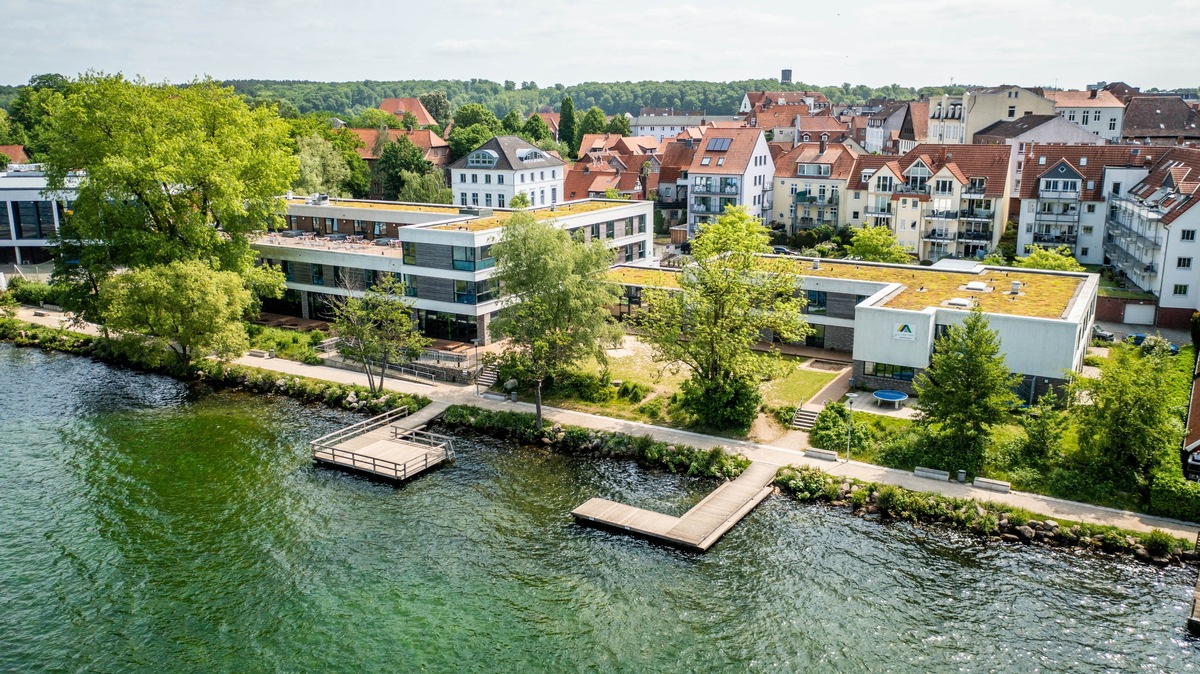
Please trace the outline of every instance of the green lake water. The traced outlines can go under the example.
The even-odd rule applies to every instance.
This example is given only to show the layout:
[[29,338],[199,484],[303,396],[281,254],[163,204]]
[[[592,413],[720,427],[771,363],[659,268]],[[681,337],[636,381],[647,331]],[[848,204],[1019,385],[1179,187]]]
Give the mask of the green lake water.
[[944,530],[865,522],[838,510],[771,497],[704,556],[573,524],[568,511],[594,495],[679,514],[713,488],[714,483],[647,471],[626,462],[574,459],[488,440],[458,439],[459,461],[398,488],[311,466],[306,441],[356,419],[348,414],[237,393],[211,391],[162,377],[131,373],[78,358],[0,345],[0,660],[0,672],[653,672],[1200,671],[1200,647],[1183,629],[1196,571],[1152,567],[1049,550],[992,546]]

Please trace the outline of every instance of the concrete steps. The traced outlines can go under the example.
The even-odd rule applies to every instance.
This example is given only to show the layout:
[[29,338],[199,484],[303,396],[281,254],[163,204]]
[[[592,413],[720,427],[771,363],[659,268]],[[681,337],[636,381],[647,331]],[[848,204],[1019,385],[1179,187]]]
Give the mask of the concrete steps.
[[480,387],[486,389],[491,387],[496,383],[498,376],[498,370],[493,366],[485,366],[480,372],[477,377],[477,382]]
[[793,428],[806,431],[811,429],[814,425],[820,411],[814,410],[809,410],[801,408],[797,408],[791,424]]

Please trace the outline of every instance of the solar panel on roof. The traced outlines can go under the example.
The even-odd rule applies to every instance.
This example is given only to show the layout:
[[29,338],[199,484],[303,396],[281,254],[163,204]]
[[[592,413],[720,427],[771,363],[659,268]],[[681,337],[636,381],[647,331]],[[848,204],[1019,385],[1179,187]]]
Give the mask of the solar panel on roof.
[[714,138],[709,140],[706,150],[711,151],[726,151],[729,149],[731,142],[731,138]]

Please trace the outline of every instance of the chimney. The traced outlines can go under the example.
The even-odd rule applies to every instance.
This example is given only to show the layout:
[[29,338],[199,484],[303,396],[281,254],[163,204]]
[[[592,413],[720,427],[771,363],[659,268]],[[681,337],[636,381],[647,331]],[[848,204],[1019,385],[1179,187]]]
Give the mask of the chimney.
[[1098,93],[1098,89],[1094,88],[1089,88],[1090,92],[1089,99],[1093,99],[1097,98]]
[[827,147],[827,143],[826,138],[822,137],[819,143],[819,154],[825,154]]

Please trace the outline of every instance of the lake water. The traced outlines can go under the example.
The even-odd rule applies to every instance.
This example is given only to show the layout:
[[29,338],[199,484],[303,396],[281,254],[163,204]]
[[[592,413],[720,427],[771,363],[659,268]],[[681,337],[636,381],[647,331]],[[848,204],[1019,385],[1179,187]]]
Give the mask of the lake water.
[[459,461],[398,488],[311,466],[306,441],[354,420],[350,415],[282,400],[211,391],[162,377],[131,373],[78,358],[0,345],[0,614],[0,671],[155,672],[609,672],[1200,671],[1200,646],[1183,629],[1196,571],[1151,567],[1048,550],[989,546],[949,531],[867,522],[839,511],[771,497],[704,556],[573,524],[568,511],[595,495],[680,514],[712,488],[713,483],[642,470],[627,462],[574,459],[488,440],[459,439]]

